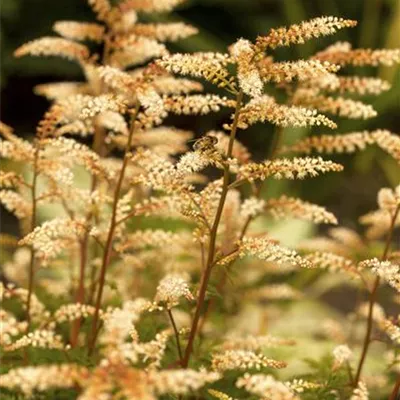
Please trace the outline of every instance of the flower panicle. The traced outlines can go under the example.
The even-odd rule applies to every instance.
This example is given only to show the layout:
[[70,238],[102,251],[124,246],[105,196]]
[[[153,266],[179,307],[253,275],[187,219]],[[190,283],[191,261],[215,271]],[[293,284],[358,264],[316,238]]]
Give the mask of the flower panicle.
[[372,66],[376,67],[380,65],[392,66],[400,62],[400,49],[352,49],[350,43],[344,42],[345,43],[339,42],[316,54],[313,58],[321,61],[325,61],[342,66],[351,65],[358,67],[367,66]]
[[71,21],[58,21],[54,24],[53,29],[54,31],[66,39],[78,41],[90,40],[98,43],[102,41],[104,37],[104,32],[105,30],[103,26],[96,23],[92,23]]
[[285,159],[287,158],[272,160],[268,160],[262,163],[249,163],[239,167],[238,179],[243,180],[247,180],[251,182],[258,179],[263,180],[269,177],[276,179],[303,179],[307,177],[315,177],[322,173],[333,172],[339,172],[343,170],[343,166],[332,161],[324,160],[320,157],[313,158],[311,157],[306,157],[302,158]]
[[344,28],[353,27],[357,25],[356,21],[329,16],[321,17],[305,21],[298,25],[294,24],[287,28],[284,27],[276,29],[272,29],[268,35],[257,37],[256,46],[260,51],[264,51],[269,48],[275,49],[276,47],[289,46],[293,44],[303,44],[307,40],[333,34],[337,31]]
[[26,43],[13,52],[16,57],[21,57],[26,55],[37,56],[57,56],[77,61],[81,63],[88,62],[90,55],[89,49],[86,46],[64,38],[47,37],[43,37]]
[[[259,122],[264,123],[268,122],[278,126],[287,127],[326,126],[332,129],[337,127],[335,123],[325,116],[317,113],[317,110],[298,106],[289,106],[282,104],[278,104],[273,97],[266,95],[254,98],[244,106],[239,116],[238,127],[241,129],[246,129],[250,126]],[[230,125],[224,126],[229,129]]]
[[311,221],[318,224],[324,223],[327,224],[337,224],[338,222],[335,216],[323,207],[307,202],[301,200],[301,199],[284,196],[276,199],[269,199],[266,203],[267,211],[275,218],[283,218],[289,216]]
[[270,368],[279,369],[284,368],[288,365],[284,362],[268,358],[261,354],[256,353],[252,351],[238,350],[228,350],[224,352],[214,355],[212,361],[212,367],[214,371],[221,372],[231,370],[242,370],[255,369],[259,370],[262,368]]

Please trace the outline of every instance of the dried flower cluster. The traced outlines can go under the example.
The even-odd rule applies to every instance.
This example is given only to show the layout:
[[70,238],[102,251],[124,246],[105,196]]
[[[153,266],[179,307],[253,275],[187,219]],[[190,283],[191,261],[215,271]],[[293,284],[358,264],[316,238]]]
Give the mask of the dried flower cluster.
[[[345,66],[392,65],[400,62],[399,50],[352,49],[348,43],[337,43],[305,60],[277,62],[273,59],[274,48],[299,44],[355,26],[357,22],[334,17],[321,17],[285,28],[274,29],[254,41],[239,39],[223,53],[170,54],[167,44],[197,34],[197,28],[178,22],[137,22],[143,14],[173,11],[183,0],[88,0],[98,22],[58,21],[53,28],[60,37],[43,37],[23,45],[15,51],[15,56],[59,56],[78,63],[86,82],[63,82],[38,85],[34,91],[52,101],[32,140],[21,139],[8,125],[0,123],[0,155],[8,161],[0,175],[0,203],[19,220],[20,237],[1,237],[0,243],[8,256],[1,273],[10,283],[0,286],[3,300],[1,349],[3,364],[0,386],[7,395],[28,398],[121,399],[200,398],[321,399],[336,398],[367,399],[369,391],[388,394],[399,370],[398,349],[400,334],[399,317],[387,315],[377,302],[378,287],[388,284],[391,295],[400,291],[400,256],[392,242],[400,221],[400,186],[380,190],[377,209],[359,219],[367,228],[364,236],[347,228],[330,228],[328,236],[317,236],[287,247],[286,239],[275,237],[272,220],[295,218],[318,224],[338,225],[338,219],[324,207],[289,195],[263,198],[264,181],[272,179],[305,179],[344,170],[342,164],[309,153],[352,153],[375,144],[400,164],[400,136],[385,130],[366,131],[306,137],[290,146],[275,146],[267,159],[257,163],[240,140],[242,131],[257,123],[275,124],[277,136],[283,127],[316,127],[334,129],[340,124],[323,113],[350,119],[370,119],[377,114],[371,105],[354,99],[355,95],[377,95],[390,89],[390,83],[374,77],[337,75]],[[367,303],[341,322],[330,316],[323,322],[319,311],[290,314],[318,297],[328,283],[350,284],[369,296]],[[227,113],[224,125],[202,135],[163,124],[170,114],[199,116],[221,111]],[[379,363],[382,379],[374,378],[365,364],[375,335],[388,344],[387,368]],[[295,369],[301,359],[322,353],[307,347],[330,344],[326,357]],[[283,152],[306,153],[306,157],[278,157]],[[205,81],[215,87],[216,92],[203,93]],[[101,53],[93,53],[86,41],[98,44]],[[192,150],[188,149],[191,138],[197,137]],[[273,97],[280,89],[284,96]]]

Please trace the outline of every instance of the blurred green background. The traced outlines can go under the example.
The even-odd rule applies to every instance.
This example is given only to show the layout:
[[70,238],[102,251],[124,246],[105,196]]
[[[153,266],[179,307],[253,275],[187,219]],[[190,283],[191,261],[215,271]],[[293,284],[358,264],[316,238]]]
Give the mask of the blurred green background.
[[[400,0],[190,0],[170,16],[144,16],[146,20],[180,20],[197,26],[201,32],[196,36],[178,43],[171,50],[190,51],[203,50],[224,51],[228,45],[240,37],[252,39],[273,27],[290,24],[321,15],[332,15],[359,20],[359,25],[354,29],[346,29],[333,36],[276,51],[276,59],[293,59],[305,57],[333,42],[347,40],[355,47],[400,47]],[[1,88],[2,92],[1,113],[2,120],[14,127],[21,136],[30,135],[48,106],[47,101],[33,94],[32,89],[35,84],[61,80],[81,80],[82,76],[76,65],[65,60],[32,58],[14,59],[12,55],[15,48],[27,41],[43,35],[52,35],[52,25],[57,19],[93,21],[93,15],[85,0],[3,0],[1,6]],[[304,199],[325,205],[338,216],[342,224],[355,228],[358,216],[375,207],[376,193],[381,186],[399,184],[399,171],[396,165],[379,150],[372,148],[355,156],[334,157],[347,167],[343,174],[332,174],[304,182],[279,182],[268,186],[268,196],[282,192],[298,194]],[[356,73],[380,76],[391,81],[393,88],[378,98],[368,98],[364,100],[372,103],[379,113],[379,117],[365,121],[350,121],[333,118],[339,125],[338,132],[382,128],[400,132],[400,77],[399,68],[381,68],[377,69],[358,69]],[[250,149],[258,160],[267,154],[274,127],[265,125],[253,127],[245,132],[241,132],[239,137]],[[195,131],[197,135],[220,126],[229,116],[223,112],[209,117],[173,119],[169,122]],[[285,130],[285,141],[290,142],[307,133],[307,130]],[[313,134],[329,133],[321,129],[314,129]],[[1,230],[14,230],[8,223]]]

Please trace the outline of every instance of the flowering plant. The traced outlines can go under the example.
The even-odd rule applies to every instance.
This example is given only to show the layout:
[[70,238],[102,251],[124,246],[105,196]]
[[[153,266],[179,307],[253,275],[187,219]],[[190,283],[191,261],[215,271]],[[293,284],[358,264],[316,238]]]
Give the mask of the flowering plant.
[[[4,365],[0,386],[7,397],[21,394],[24,398],[147,399],[174,397],[264,399],[368,399],[368,391],[396,396],[400,361],[398,351],[400,332],[399,319],[378,304],[378,289],[382,287],[398,305],[400,285],[400,254],[393,244],[394,230],[400,226],[400,186],[379,190],[377,209],[359,219],[367,228],[364,235],[345,227],[329,228],[329,235],[297,241],[291,247],[274,235],[272,219],[298,218],[316,224],[338,225],[336,217],[323,207],[288,195],[263,198],[267,182],[274,179],[298,180],[343,171],[343,165],[320,155],[355,152],[375,144],[400,165],[400,137],[386,130],[380,130],[309,136],[285,147],[281,142],[284,127],[321,127],[335,131],[337,124],[325,114],[353,119],[369,119],[377,114],[372,106],[354,98],[390,90],[390,83],[377,78],[341,74],[348,67],[390,65],[400,62],[400,49],[353,49],[349,43],[336,43],[306,60],[279,62],[273,58],[275,48],[299,44],[355,26],[357,22],[335,17],[320,17],[261,35],[254,41],[239,39],[223,53],[170,54],[166,44],[196,34],[196,28],[182,23],[140,23],[138,13],[169,12],[182,0],[124,0],[114,6],[107,0],[89,0],[98,22],[58,21],[53,28],[61,37],[45,37],[26,43],[15,51],[16,56],[62,56],[80,65],[86,81],[40,84],[34,91],[52,101],[31,142],[20,138],[4,122],[0,125],[2,157],[13,161],[0,174],[0,201],[20,222],[21,238],[2,236],[1,243],[11,259],[2,268],[7,281],[0,288],[3,296],[1,350]],[[290,325],[294,308],[319,302],[315,280],[328,274],[336,282],[353,286],[366,298],[347,318],[336,318],[330,313],[314,320],[303,313],[305,332],[294,332]],[[223,109],[232,115],[221,127],[197,137],[191,149],[189,144],[195,133],[168,126],[168,115],[205,115]],[[275,137],[266,160],[258,163],[240,140],[244,130],[259,122],[276,125]],[[375,345],[380,355],[384,349],[386,366],[381,358],[377,375],[364,365]],[[324,346],[318,357],[307,358],[314,348],[319,349]],[[56,216],[48,218],[47,209],[54,208]],[[256,220],[269,221],[258,226]]]

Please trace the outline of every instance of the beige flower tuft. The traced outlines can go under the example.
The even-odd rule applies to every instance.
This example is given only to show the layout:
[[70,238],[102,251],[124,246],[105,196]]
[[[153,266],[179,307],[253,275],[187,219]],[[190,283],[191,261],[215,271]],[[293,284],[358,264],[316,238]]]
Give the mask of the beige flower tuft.
[[221,372],[231,370],[240,370],[255,369],[259,370],[262,368],[270,368],[279,369],[284,368],[288,365],[285,362],[272,359],[265,357],[264,355],[258,354],[252,351],[238,350],[228,350],[223,353],[217,354],[214,355],[212,361],[212,368],[216,371]]
[[156,294],[154,299],[156,303],[166,304],[167,308],[169,309],[178,305],[181,297],[185,297],[188,301],[193,301],[194,297],[190,291],[187,281],[181,276],[174,274],[170,274],[163,278],[158,285]]
[[269,47],[273,49],[282,46],[288,46],[292,44],[301,44],[310,39],[333,34],[338,30],[349,27],[354,27],[358,23],[355,21],[342,19],[342,18],[328,16],[326,17],[321,17],[302,22],[300,25],[292,25],[288,28],[271,29],[270,33],[266,36],[259,36],[257,39],[256,46],[263,51]]
[[39,56],[60,56],[71,60],[75,60],[79,62],[83,62],[88,59],[90,55],[89,50],[86,46],[63,38],[45,37],[28,42],[16,50],[14,54],[17,57],[21,57],[26,55]]
[[94,23],[87,23],[72,21],[58,21],[53,25],[53,30],[65,38],[68,39],[80,41],[89,40],[97,42],[101,42],[103,39],[104,31],[105,31],[104,27],[98,24]]

